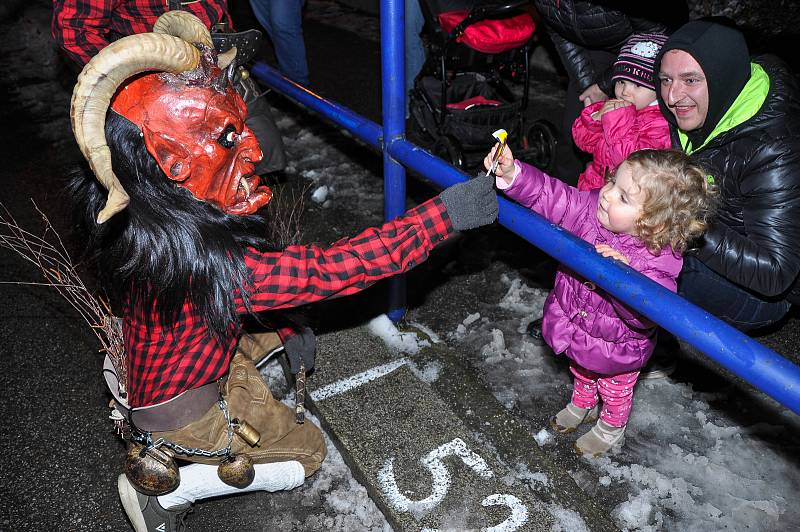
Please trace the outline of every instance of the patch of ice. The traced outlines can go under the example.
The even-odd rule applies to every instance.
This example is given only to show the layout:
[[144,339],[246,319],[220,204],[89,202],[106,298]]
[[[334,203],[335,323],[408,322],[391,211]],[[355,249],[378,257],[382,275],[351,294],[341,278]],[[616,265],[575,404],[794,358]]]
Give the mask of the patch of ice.
[[316,188],[313,192],[311,198],[314,202],[319,203],[323,203],[326,201],[329,190],[327,186],[323,185]]
[[542,429],[533,436],[535,440],[540,447],[548,444],[553,443],[553,436],[547,429]]

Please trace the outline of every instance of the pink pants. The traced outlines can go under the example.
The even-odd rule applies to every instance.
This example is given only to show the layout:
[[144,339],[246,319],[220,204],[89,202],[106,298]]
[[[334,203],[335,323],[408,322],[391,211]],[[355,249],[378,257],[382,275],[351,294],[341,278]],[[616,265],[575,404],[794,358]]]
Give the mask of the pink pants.
[[640,371],[636,371],[610,376],[602,376],[589,370],[572,363],[570,366],[570,370],[574,376],[572,402],[575,406],[586,409],[594,407],[601,397],[603,404],[599,416],[605,423],[617,427],[626,426],[632,405],[633,391]]

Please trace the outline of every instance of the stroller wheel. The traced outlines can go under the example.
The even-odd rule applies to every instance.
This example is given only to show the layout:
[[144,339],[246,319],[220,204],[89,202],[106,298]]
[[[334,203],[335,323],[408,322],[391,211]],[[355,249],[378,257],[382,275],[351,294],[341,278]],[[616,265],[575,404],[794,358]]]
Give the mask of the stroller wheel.
[[433,146],[432,151],[433,154],[448,162],[456,168],[463,169],[464,165],[463,152],[462,148],[458,140],[451,136],[447,135],[441,135],[436,141]]
[[543,170],[550,169],[555,160],[556,142],[557,144],[555,127],[549,122],[545,120],[537,120],[528,127],[523,138],[523,146],[526,151],[529,151],[528,161],[535,166]]

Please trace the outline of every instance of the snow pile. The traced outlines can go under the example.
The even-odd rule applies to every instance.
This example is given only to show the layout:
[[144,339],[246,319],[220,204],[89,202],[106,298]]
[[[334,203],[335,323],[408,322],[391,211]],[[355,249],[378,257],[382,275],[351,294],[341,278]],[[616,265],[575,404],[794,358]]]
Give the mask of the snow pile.
[[399,352],[412,354],[416,354],[424,347],[432,345],[428,340],[422,339],[414,332],[403,332],[399,331],[390,319],[384,313],[368,322],[367,328],[370,332],[384,341],[390,349]]

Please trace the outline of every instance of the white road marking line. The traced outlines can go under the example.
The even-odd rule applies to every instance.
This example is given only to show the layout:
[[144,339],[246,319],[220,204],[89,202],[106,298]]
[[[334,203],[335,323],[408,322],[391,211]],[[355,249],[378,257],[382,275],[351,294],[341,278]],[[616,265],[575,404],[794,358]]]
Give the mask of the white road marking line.
[[388,374],[394,371],[400,367],[409,363],[408,358],[402,358],[386,364],[372,368],[363,372],[329,384],[315,390],[309,395],[313,401],[320,401],[343,393]]

